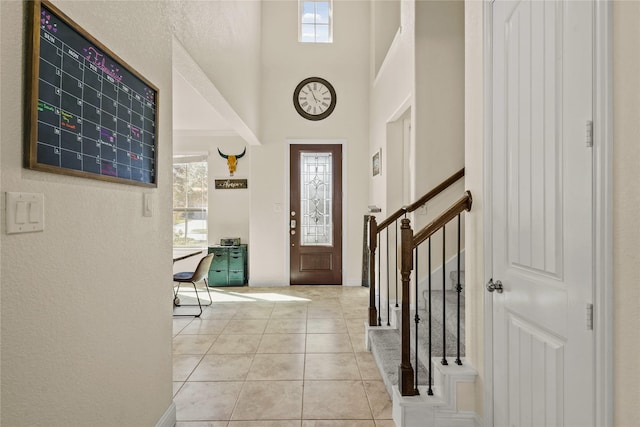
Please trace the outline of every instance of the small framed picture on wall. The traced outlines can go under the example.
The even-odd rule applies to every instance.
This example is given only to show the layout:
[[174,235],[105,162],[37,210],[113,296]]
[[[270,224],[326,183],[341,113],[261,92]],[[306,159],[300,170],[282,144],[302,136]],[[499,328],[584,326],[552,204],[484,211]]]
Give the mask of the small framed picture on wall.
[[382,158],[381,160],[382,154],[382,150],[381,148],[373,155],[372,162],[372,172],[373,176],[380,175],[381,175],[382,171],[382,162],[381,164]]

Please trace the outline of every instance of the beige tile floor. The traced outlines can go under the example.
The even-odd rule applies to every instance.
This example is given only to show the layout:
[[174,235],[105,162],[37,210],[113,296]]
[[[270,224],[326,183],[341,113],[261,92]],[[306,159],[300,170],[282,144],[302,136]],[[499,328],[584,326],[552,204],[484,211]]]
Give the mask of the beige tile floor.
[[[262,288],[251,287],[233,288],[212,288],[213,304],[205,309],[201,318],[174,317],[173,360],[174,400],[177,407],[177,427],[395,427],[391,412],[391,402],[371,354],[366,351],[364,343],[364,325],[367,315],[368,289],[359,287],[319,286],[295,286]],[[183,313],[192,307],[178,307],[175,313]],[[190,302],[188,292],[184,292],[182,302]]]

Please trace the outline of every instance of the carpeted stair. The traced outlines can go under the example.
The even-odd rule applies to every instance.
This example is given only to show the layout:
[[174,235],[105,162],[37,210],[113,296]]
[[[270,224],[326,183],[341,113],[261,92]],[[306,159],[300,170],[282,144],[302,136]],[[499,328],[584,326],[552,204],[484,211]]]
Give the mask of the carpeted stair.
[[[393,395],[392,390],[393,386],[398,384],[398,372],[401,361],[401,337],[398,330],[385,328],[381,329],[376,328],[371,331],[369,336],[372,353],[380,371],[386,388],[390,396]],[[420,359],[419,360],[417,376],[419,385],[426,385],[428,381],[428,371]],[[415,371],[415,352],[411,350],[411,364]]]
[[[444,291],[446,335],[445,335],[442,321],[443,317],[443,291],[432,291],[431,296],[431,327],[432,333],[431,337],[432,349],[431,357],[441,357],[443,353],[443,336],[446,336],[446,353],[449,364],[453,364],[456,358],[457,350],[457,291]],[[385,328],[371,328],[369,334],[370,347],[381,373],[388,392],[392,396],[392,387],[398,384],[398,371],[401,361],[401,337],[399,329]],[[427,368],[429,359],[428,348],[428,314],[426,310],[418,310],[420,321],[418,327],[418,367],[417,376],[419,385],[427,385],[429,372]],[[415,371],[416,366],[415,351],[415,309],[410,314],[411,336],[411,364]],[[460,315],[461,321],[460,332],[461,336],[460,349],[460,357],[464,357],[464,295],[461,295],[461,310]],[[400,325],[400,310],[396,309],[398,320],[395,324]],[[428,308],[428,303],[423,305]],[[425,291],[423,297],[427,296]]]

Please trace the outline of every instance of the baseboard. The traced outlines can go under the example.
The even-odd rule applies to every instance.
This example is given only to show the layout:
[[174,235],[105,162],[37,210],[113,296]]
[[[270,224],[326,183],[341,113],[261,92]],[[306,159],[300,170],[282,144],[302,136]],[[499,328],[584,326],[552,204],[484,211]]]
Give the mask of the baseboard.
[[347,287],[357,286],[362,287],[362,279],[347,279],[343,284],[343,286],[349,286]]
[[174,427],[176,423],[176,407],[175,402],[172,401],[170,405],[165,412],[158,422],[157,421],[156,427]]
[[248,287],[286,287],[290,286],[289,284],[282,280],[260,280],[259,282],[249,279]]
[[481,418],[476,412],[474,419],[474,426],[477,427],[483,427],[484,423],[483,422],[482,416]]
[[[281,280],[260,280],[259,282],[250,280],[249,278],[249,282],[247,286],[252,287],[287,287],[291,285],[285,281]],[[361,280],[355,279],[351,280],[347,280],[342,286],[349,287],[361,287],[362,285]]]
[[435,420],[435,425],[438,427],[478,427],[477,421],[478,415],[474,412],[460,412],[458,413],[444,416],[441,414],[436,415]]

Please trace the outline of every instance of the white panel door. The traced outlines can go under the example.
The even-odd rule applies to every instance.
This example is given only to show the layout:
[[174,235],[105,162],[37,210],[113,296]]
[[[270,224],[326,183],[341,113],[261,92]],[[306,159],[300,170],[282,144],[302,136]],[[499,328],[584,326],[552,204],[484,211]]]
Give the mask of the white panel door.
[[504,292],[493,292],[494,362],[494,425],[499,426],[592,426],[594,422],[594,373],[593,336],[587,325],[588,304],[592,302],[593,275],[592,194],[592,149],[587,146],[587,127],[592,118],[592,60],[593,4],[589,1],[495,1],[492,6],[493,61],[492,66],[492,184],[493,280],[502,282]]

